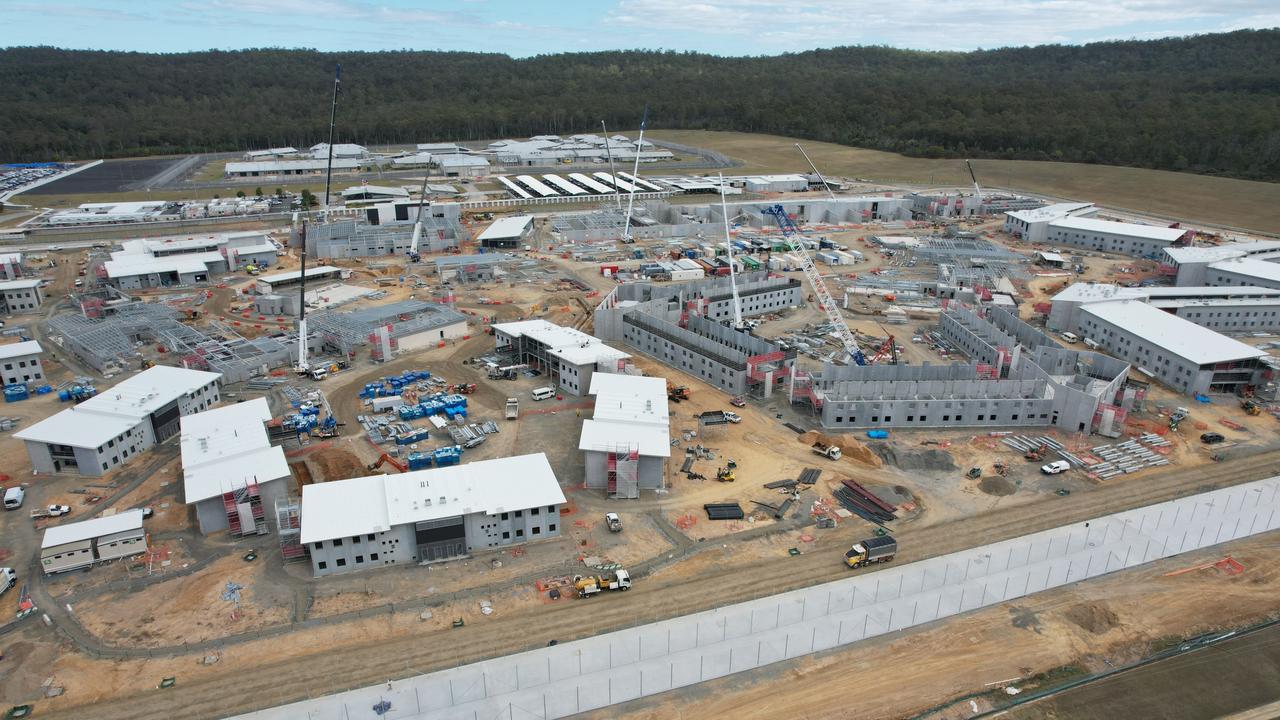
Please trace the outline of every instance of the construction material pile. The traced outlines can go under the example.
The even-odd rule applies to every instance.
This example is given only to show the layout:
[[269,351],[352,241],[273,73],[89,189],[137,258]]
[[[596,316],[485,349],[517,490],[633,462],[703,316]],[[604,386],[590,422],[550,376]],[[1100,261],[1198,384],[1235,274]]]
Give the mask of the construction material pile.
[[884,501],[852,479],[842,480],[841,486],[836,489],[834,495],[841,505],[850,511],[868,521],[877,524],[881,524],[896,519],[896,507]]

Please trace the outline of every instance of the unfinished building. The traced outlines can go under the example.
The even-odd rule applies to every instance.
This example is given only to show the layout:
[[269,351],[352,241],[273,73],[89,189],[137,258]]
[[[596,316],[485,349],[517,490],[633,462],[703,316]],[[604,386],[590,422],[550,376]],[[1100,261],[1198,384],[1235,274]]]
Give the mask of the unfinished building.
[[502,265],[514,262],[515,258],[507,254],[493,253],[491,254],[463,255],[454,255],[435,258],[433,262],[441,282],[462,284],[494,282],[504,275],[505,271],[501,269]]
[[1122,391],[1130,367],[1125,362],[1093,352],[1064,349],[1049,338],[1004,310],[991,307],[984,316],[959,306],[944,313],[940,321],[944,337],[968,354],[973,362],[966,364],[908,366],[904,365],[840,366],[829,364],[811,378],[801,375],[791,384],[791,401],[809,403],[820,415],[823,426],[830,429],[883,428],[1053,426],[1072,432],[1114,434],[1135,397]]
[[[349,219],[308,226],[306,237],[306,251],[309,256],[324,259],[393,256],[406,256],[410,252],[414,231],[412,225],[373,225]],[[434,217],[424,212],[423,225],[418,244],[418,253],[445,252],[458,247],[461,241],[469,238],[469,233],[455,220]]]
[[395,352],[423,349],[467,336],[467,317],[448,306],[416,300],[406,300],[345,312],[326,310],[313,313],[308,317],[309,331],[319,338],[323,349],[349,358],[353,357],[357,349],[366,345],[372,345],[374,360],[389,360]]
[[600,374],[592,376],[589,393],[596,397],[592,419],[583,420],[579,449],[584,453],[585,487],[605,491],[610,498],[638,499],[640,490],[656,490],[664,487],[667,460],[671,449],[666,381],[662,378],[623,374]]
[[291,335],[265,336],[249,339],[243,337],[227,324],[216,321],[205,331],[179,321],[179,311],[159,303],[127,302],[109,305],[99,295],[86,298],[82,314],[62,314],[48,320],[49,331],[61,346],[82,362],[103,374],[109,374],[137,366],[141,358],[137,343],[161,344],[187,367],[212,371],[222,375],[224,382],[232,383],[267,374],[273,368],[289,364],[298,338]]
[[[733,295],[731,278],[721,277],[664,287],[647,283],[630,283],[618,286],[598,305],[593,314],[595,331],[605,339],[620,339],[637,350],[733,394],[767,397],[789,376],[797,354],[794,349],[783,350],[779,345],[722,324],[733,317]],[[802,304],[801,283],[791,278],[771,277],[765,272],[741,273],[736,279],[743,317],[771,313]]]
[[599,372],[608,373],[618,372],[624,362],[630,355],[607,345],[597,338],[574,329],[557,325],[544,320],[528,320],[492,325],[496,352],[512,356],[509,365],[526,365],[547,373],[553,386],[573,396],[583,395],[592,385],[594,375]]

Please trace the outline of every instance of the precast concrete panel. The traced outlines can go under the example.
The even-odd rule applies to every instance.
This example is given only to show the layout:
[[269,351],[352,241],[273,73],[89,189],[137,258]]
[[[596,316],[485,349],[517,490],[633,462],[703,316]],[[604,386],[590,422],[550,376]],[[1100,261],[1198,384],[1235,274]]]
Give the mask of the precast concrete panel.
[[459,718],[559,718],[833,648],[1231,540],[1280,529],[1280,478],[1271,478],[1090,520],[938,557],[861,574],[841,580],[545,648],[244,715],[257,720],[295,718],[375,720],[373,706],[382,700],[392,703],[391,711],[379,717],[436,720]]

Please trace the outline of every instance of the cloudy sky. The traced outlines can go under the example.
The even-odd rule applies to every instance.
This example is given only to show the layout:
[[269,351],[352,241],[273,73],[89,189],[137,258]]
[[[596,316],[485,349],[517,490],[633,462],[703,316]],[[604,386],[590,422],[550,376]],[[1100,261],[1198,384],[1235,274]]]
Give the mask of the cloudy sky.
[[1075,44],[1108,39],[1148,38],[1280,26],[1280,2],[1273,0],[899,0],[890,3],[853,0],[479,0],[123,0],[0,0],[4,21],[0,46],[31,45],[158,52],[255,47],[307,47],[330,51],[420,49],[487,51],[522,56],[556,52],[638,48],[699,51],[725,55],[760,55],[842,45],[870,44],[933,50],[958,50],[1052,43]]

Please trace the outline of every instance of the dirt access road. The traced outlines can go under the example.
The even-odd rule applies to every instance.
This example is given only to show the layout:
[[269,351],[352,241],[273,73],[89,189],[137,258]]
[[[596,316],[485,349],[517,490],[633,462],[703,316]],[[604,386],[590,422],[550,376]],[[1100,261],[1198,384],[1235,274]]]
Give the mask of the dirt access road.
[[[104,698],[91,705],[60,707],[56,701],[42,709],[42,716],[53,718],[95,717],[101,720],[166,720],[173,717],[214,718],[403,677],[543,646],[550,638],[565,641],[845,577],[848,573],[835,556],[816,553],[797,557],[764,558],[752,564],[702,572],[698,580],[700,587],[717,588],[717,593],[689,592],[688,579],[672,567],[640,580],[631,592],[592,606],[590,614],[575,602],[547,605],[454,630],[442,630],[334,652],[331,647],[317,647],[286,663],[219,665],[220,672],[152,695],[156,678],[140,677],[118,689],[118,697]],[[909,562],[1150,503],[1270,476],[1280,459],[1280,452],[1272,451],[1222,464],[1133,478],[1069,496],[898,533],[902,561]]]

